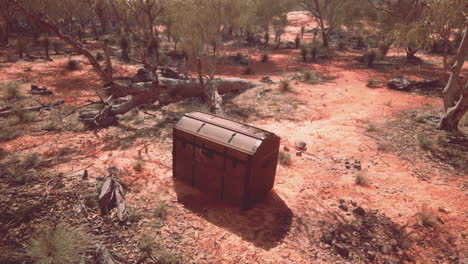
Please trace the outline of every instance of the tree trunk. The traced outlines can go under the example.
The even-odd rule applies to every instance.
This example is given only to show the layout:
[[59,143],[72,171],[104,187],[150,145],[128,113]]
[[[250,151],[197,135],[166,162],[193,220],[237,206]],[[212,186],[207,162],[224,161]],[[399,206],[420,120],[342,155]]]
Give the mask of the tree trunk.
[[218,91],[216,82],[210,82],[206,84],[203,78],[203,75],[202,62],[200,58],[197,58],[197,63],[198,77],[201,88],[203,91],[206,99],[207,99],[209,107],[211,112],[222,115],[223,114],[222,105],[222,97],[220,96]]
[[324,47],[329,47],[329,43],[328,32],[327,34],[326,30],[322,30],[323,48]]
[[461,96],[458,102],[455,106],[448,109],[445,115],[440,122],[438,126],[438,128],[446,131],[454,132],[458,131],[459,124],[465,114],[467,113],[468,109],[468,83],[467,83]]
[[443,91],[444,103],[445,110],[447,110],[455,105],[459,97],[461,88],[460,90],[459,76],[465,60],[466,56],[468,52],[468,41],[467,36],[468,27],[465,27],[462,36],[462,40],[459,47],[457,54],[455,58],[455,62],[451,69],[452,73],[448,82],[446,86]]

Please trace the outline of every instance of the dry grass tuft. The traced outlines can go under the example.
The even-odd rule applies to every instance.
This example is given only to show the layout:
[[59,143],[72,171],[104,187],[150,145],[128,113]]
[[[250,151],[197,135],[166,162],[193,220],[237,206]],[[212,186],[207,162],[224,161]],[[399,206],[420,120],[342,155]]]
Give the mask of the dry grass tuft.
[[6,82],[1,82],[0,85],[1,99],[6,99],[8,100],[13,99],[17,99],[22,97],[21,95],[19,83],[14,81],[4,81]]
[[361,173],[356,174],[355,179],[355,183],[360,186],[367,186],[369,185],[369,181],[367,177],[363,174],[365,173],[359,172]]
[[280,150],[278,158],[279,162],[281,165],[290,166],[292,164],[291,155],[288,153],[281,151]]
[[75,263],[84,257],[83,256],[89,245],[89,239],[86,233],[82,229],[64,224],[59,224],[54,228],[47,226],[34,238],[32,240],[25,254],[35,263],[55,263],[60,264],[71,263]]
[[289,92],[293,91],[292,90],[292,88],[289,81],[285,79],[284,79],[279,82],[279,88],[280,92],[284,93]]

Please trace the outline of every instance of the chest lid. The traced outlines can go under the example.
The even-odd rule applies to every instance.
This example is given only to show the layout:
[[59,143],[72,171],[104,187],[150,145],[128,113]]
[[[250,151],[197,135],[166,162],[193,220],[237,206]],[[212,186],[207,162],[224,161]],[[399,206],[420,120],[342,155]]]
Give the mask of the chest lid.
[[257,150],[264,140],[273,135],[273,134],[264,130],[224,118],[218,117],[213,115],[200,112],[192,112],[184,115],[176,125],[176,128],[189,133],[215,142],[228,147],[251,155],[255,154]]

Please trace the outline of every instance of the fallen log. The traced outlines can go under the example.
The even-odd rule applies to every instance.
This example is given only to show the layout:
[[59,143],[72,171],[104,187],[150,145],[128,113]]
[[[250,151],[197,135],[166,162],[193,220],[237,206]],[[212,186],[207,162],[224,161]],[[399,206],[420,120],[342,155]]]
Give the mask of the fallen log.
[[18,109],[14,109],[1,112],[0,113],[0,117],[6,117],[17,114],[19,112],[23,112],[38,111],[44,109],[49,109],[52,107],[64,104],[65,102],[65,100],[60,100],[58,101],[57,101],[46,104],[39,106],[29,107]]
[[[81,111],[79,116],[86,126],[92,128],[105,127],[116,123],[117,119],[116,115],[124,114],[140,105],[153,103],[158,101],[160,107],[190,98],[194,97],[203,96],[204,92],[198,79],[175,79],[159,77],[157,82],[152,73],[141,69],[132,80],[143,80],[143,82],[134,82],[126,84],[118,84],[116,83],[110,84],[105,89],[107,93],[115,98],[129,97],[129,99],[121,103],[107,106],[103,109],[99,110],[87,110]],[[218,78],[216,79],[206,80],[205,85],[212,85],[216,86],[220,94],[248,90],[260,84],[258,82],[237,78]]]

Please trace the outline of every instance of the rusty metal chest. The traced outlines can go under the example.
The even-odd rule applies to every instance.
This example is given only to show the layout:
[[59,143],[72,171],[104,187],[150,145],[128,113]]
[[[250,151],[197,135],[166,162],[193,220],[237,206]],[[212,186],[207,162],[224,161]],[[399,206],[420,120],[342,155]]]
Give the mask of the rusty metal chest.
[[240,205],[245,209],[250,208],[254,203],[262,198],[273,188],[278,160],[280,138],[272,133],[247,125],[227,119],[200,112],[196,112],[183,115],[173,130],[173,177],[219,199],[235,204]]

